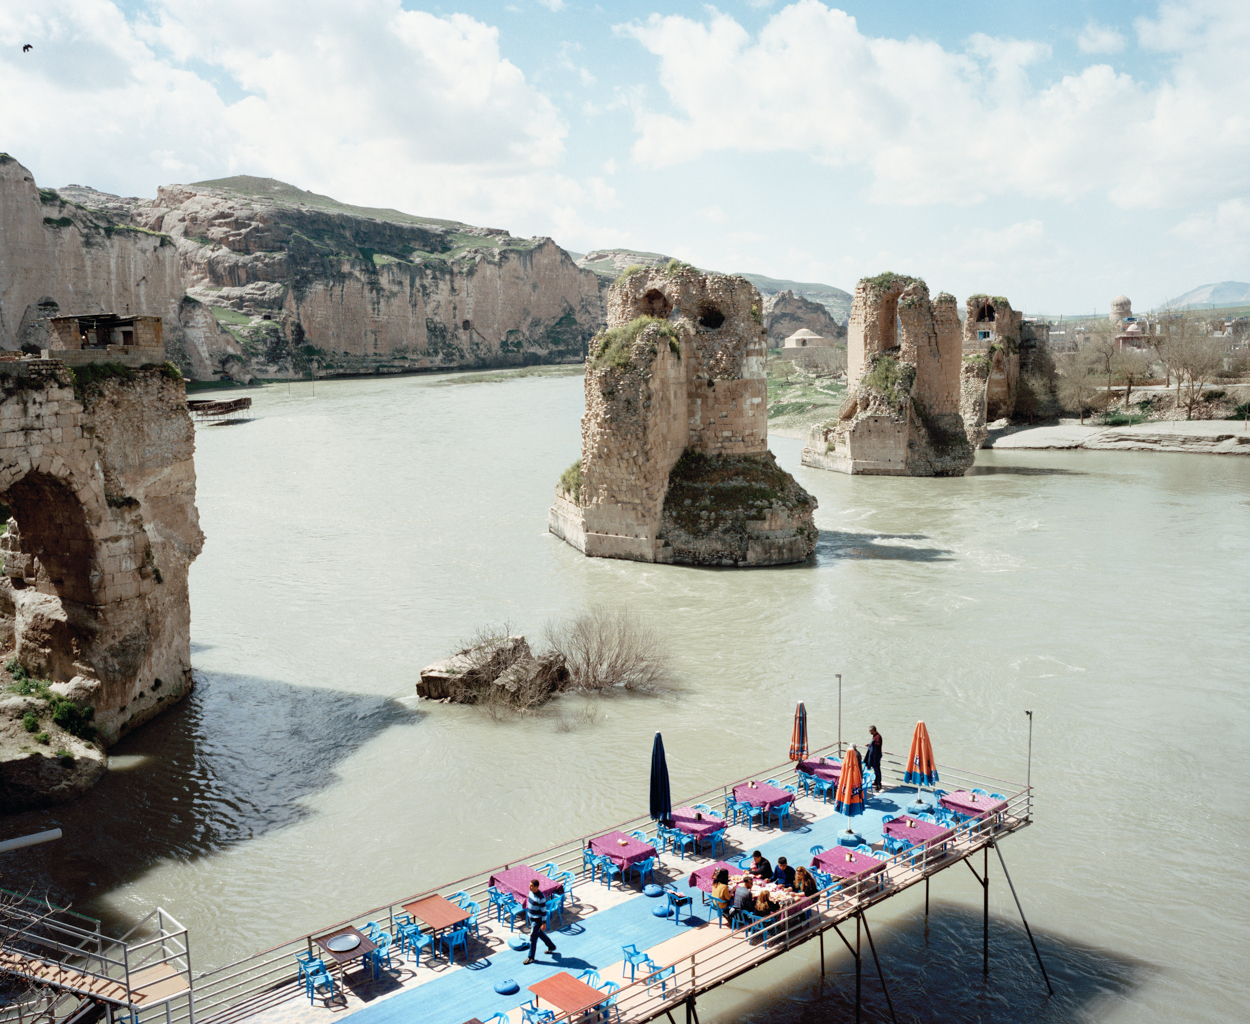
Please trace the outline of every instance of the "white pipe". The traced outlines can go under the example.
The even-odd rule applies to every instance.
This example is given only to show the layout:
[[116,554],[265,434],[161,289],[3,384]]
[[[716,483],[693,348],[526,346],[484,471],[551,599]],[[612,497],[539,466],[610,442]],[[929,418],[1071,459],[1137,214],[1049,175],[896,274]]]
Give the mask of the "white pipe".
[[6,852],[62,838],[62,832],[60,828],[50,830],[0,842],[0,853]]

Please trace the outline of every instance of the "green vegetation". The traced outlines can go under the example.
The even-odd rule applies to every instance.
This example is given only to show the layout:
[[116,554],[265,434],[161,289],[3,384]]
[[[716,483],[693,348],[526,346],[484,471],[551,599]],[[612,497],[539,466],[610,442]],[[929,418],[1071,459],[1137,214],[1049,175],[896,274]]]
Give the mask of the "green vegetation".
[[71,752],[64,748],[59,748],[56,752],[56,756],[62,767],[68,767],[72,766],[75,760],[74,756]]
[[64,204],[65,201],[56,190],[40,188],[38,192],[41,204],[45,205]]
[[665,268],[667,276],[672,277],[676,274],[686,269],[693,269],[691,264],[672,258],[668,263]]
[[141,504],[138,500],[131,496],[106,494],[106,502],[110,508],[136,508]]
[[810,506],[814,500],[777,465],[771,453],[761,456],[708,456],[688,447],[671,470],[664,505],[664,517],[688,533],[699,533],[721,528],[740,528],[745,521],[763,519],[770,508],[783,507],[792,511]]
[[[10,691],[19,695],[36,697],[42,700],[50,711],[53,722],[68,733],[89,742],[95,739],[96,729],[90,724],[94,717],[94,710],[91,706],[81,707],[75,702],[51,690],[49,680],[42,680],[31,677],[25,667],[14,657],[5,666],[13,679]],[[39,723],[39,715],[32,710],[23,715],[23,726],[29,732],[34,732]],[[42,732],[34,737],[37,742],[44,744],[49,742],[48,733]]]
[[44,217],[43,220],[44,225],[59,228],[67,228],[73,226],[74,222],[70,217],[63,216],[58,218]]
[[562,473],[560,479],[560,484],[565,491],[572,494],[575,502],[580,502],[580,493],[582,470],[582,460],[579,458]]
[[50,743],[50,736],[46,731],[42,731],[35,734],[34,739],[38,744],[47,745]]
[[622,370],[627,368],[630,364],[633,345],[643,331],[654,326],[661,336],[668,338],[671,351],[681,354],[676,330],[666,321],[657,317],[640,316],[628,324],[604,330],[598,337],[598,343],[590,362],[590,369],[602,369],[610,366]]
[[877,293],[888,291],[897,284],[904,287],[921,279],[895,273],[888,271],[873,277],[863,279],[863,283],[867,285],[870,291]]
[[1245,419],[1250,417],[1250,401],[1246,401],[1236,406],[1231,412],[1228,417],[1230,419]]
[[872,360],[872,368],[863,378],[861,385],[876,391],[897,407],[903,405],[910,399],[915,376],[915,366],[909,363],[899,363],[893,356],[886,354],[876,354]]
[[631,264],[625,268],[613,282],[614,286],[637,274],[645,272],[648,268],[640,264]]
[[246,325],[251,323],[251,317],[238,311],[228,307],[214,306],[209,306],[218,321],[231,324]]
[[1108,410],[1103,417],[1103,425],[1116,427],[1134,425],[1147,421],[1147,416],[1140,414],[1132,414],[1121,411],[1112,411]]
[[106,380],[115,379],[129,381],[136,379],[136,372],[123,364],[111,362],[93,363],[68,368],[73,381],[73,389],[76,398],[86,406],[90,399],[101,394],[101,383]]

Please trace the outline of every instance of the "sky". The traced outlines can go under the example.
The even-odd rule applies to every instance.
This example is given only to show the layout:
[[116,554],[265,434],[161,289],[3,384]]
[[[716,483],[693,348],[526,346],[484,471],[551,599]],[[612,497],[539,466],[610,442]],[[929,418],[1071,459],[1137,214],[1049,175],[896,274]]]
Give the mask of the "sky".
[[431,4],[377,0],[0,0],[0,147],[25,164],[44,188],[76,183],[123,195],[155,196],[157,186],[245,174],[273,177],[348,202],[550,236],[574,252],[618,246],[666,253],[707,268],[853,287],[858,278],[888,270],[924,277],[932,292],[1003,294],[1026,313],[1101,312],[1122,292],[1142,311],[1203,283],[1250,278],[1250,4],[1242,0],[983,2],[736,2],[716,6],[667,0],[602,5],[563,0]]

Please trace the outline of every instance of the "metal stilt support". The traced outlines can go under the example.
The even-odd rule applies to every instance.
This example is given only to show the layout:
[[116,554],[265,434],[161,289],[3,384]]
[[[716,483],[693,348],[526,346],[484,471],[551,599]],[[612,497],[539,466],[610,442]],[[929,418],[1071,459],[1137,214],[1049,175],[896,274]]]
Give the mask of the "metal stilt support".
[[989,889],[988,856],[989,849],[988,845],[983,849],[984,857],[982,886],[983,884],[983,973],[988,975],[989,965],[989,949],[988,938],[989,916]]
[[824,946],[823,937],[824,939],[824,933],[822,930],[818,935],[819,939],[820,953],[820,965],[822,980],[826,974],[826,968]]
[[888,1006],[892,1020],[897,1024],[897,1020],[879,959],[875,951],[875,947],[864,913],[860,911],[859,915],[869,942],[870,948]]
[[861,945],[860,931],[861,929],[861,918],[857,916],[856,921],[857,929],[855,953],[856,969],[856,1024],[860,1024],[861,1018],[861,998],[862,976]]
[[1053,990],[1037,946],[1015,890],[1000,849],[995,842],[993,845],[998,856],[1022,920],[1025,930],[1033,949],[1049,994],[1053,994]]
[[929,915],[930,909],[930,895],[929,888],[930,878],[927,874],[925,877],[925,913],[926,919]]

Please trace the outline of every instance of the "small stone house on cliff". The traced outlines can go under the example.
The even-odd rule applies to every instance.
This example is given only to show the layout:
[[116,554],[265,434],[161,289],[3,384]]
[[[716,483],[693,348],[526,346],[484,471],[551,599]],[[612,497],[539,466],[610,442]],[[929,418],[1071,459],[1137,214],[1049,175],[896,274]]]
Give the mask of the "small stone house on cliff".
[[56,358],[70,367],[95,362],[117,362],[135,369],[146,364],[162,363],[166,359],[163,334],[163,322],[160,316],[125,316],[114,313],[102,313],[54,317],[49,320],[51,348],[45,351],[45,358]]

